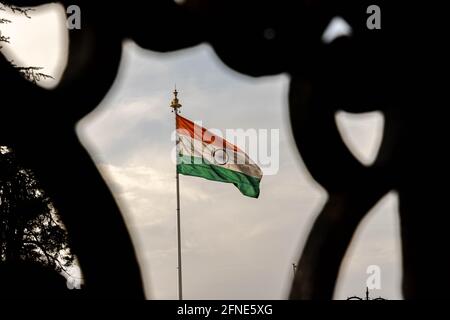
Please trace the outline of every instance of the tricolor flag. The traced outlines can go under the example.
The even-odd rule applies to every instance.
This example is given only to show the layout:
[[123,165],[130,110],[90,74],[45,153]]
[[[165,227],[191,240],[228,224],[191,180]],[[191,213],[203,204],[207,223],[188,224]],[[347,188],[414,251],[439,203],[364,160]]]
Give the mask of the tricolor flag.
[[236,146],[217,136],[206,129],[176,114],[177,146],[177,172],[180,174],[201,177],[210,180],[229,183],[233,183],[240,191],[243,194],[250,197],[258,198],[260,191],[259,186],[262,176],[262,171],[245,153]]

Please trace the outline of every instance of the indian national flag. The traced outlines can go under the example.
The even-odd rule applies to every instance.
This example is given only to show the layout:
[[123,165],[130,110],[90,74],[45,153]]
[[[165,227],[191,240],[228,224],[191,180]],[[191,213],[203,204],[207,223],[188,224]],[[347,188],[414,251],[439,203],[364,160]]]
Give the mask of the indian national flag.
[[177,163],[177,169],[178,173],[185,175],[201,177],[210,180],[229,183],[233,183],[240,191],[243,194],[250,197],[258,198],[260,191],[259,186],[262,176],[262,171],[245,153],[236,146],[187,119],[177,115],[176,119],[177,137],[177,152],[178,156]]

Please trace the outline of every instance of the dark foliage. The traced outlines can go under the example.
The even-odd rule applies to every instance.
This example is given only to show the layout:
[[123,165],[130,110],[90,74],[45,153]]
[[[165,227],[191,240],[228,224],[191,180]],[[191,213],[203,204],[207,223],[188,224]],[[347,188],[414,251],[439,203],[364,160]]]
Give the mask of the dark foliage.
[[69,248],[67,233],[58,217],[56,209],[40,187],[32,172],[20,166],[15,158],[13,151],[6,147],[0,147],[0,263],[16,263],[21,261],[36,262],[59,272],[63,272],[74,263],[74,257]]
[[[0,265],[6,265],[17,264],[18,262],[37,263],[61,273],[67,273],[66,269],[73,265],[75,259],[69,248],[67,233],[58,217],[56,210],[50,200],[44,193],[32,172],[20,166],[15,158],[14,152],[6,146],[0,146]],[[35,83],[43,79],[53,78],[39,71],[43,68],[30,66],[26,67],[17,65],[10,61],[14,68],[18,71],[28,80]],[[28,18],[32,8],[22,8],[0,2],[0,11],[9,10],[15,13],[22,14]],[[2,34],[0,29],[0,42],[10,43],[10,38]],[[0,17],[0,24],[12,23],[11,21]]]

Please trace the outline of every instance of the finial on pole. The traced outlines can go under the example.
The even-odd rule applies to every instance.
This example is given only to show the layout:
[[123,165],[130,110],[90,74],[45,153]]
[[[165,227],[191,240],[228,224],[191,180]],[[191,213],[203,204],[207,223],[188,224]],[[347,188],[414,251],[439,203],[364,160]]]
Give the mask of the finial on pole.
[[178,92],[175,85],[175,88],[173,92],[174,96],[173,101],[172,99],[170,107],[173,108],[174,112],[178,113],[178,109],[182,107],[182,106],[179,102],[178,96]]

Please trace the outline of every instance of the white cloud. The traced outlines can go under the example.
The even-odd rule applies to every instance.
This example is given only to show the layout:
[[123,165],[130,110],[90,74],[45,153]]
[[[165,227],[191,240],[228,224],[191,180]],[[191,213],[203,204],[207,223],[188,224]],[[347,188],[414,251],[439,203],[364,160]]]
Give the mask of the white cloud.
[[375,160],[382,142],[384,125],[384,118],[382,112],[371,112],[359,114],[353,114],[342,111],[338,111],[335,117],[336,123],[342,138],[353,155],[362,163],[366,165],[371,165]]
[[350,25],[342,18],[338,16],[337,16],[333,18],[332,18],[324,32],[322,36],[322,41],[326,43],[330,43],[337,38],[343,36],[351,36],[351,35],[353,31]]

